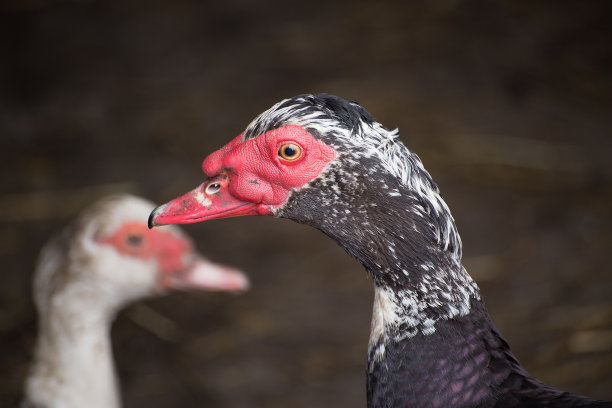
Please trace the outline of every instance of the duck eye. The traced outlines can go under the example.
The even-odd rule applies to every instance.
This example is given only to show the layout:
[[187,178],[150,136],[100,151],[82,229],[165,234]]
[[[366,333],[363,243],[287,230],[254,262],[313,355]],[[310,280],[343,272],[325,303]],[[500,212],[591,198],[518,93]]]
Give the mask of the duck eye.
[[289,161],[294,161],[301,157],[302,151],[301,147],[296,144],[292,143],[288,143],[281,145],[278,151],[278,156],[283,159]]
[[143,236],[139,234],[130,234],[126,237],[126,241],[125,239],[127,245],[133,247],[137,247],[141,246],[144,240]]
[[210,184],[206,187],[205,192],[208,194],[214,194],[218,192],[221,188],[221,187],[220,183],[215,182]]

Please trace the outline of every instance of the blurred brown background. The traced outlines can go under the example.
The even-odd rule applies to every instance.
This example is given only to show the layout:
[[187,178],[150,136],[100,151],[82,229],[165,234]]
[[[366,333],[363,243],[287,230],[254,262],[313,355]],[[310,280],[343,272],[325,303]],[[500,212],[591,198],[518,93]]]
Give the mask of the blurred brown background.
[[[0,406],[18,402],[37,330],[29,285],[37,252],[46,239],[91,201],[110,192],[134,192],[161,203],[201,183],[200,160],[241,132],[252,118],[278,100],[305,92],[328,92],[359,101],[388,127],[399,127],[405,144],[418,153],[440,186],[462,233],[466,266],[480,285],[493,318],[523,364],[546,383],[599,398],[612,399],[612,76],[612,3],[604,1],[467,1],[407,2],[308,1],[294,4],[283,1],[97,1],[11,0],[2,2],[0,20],[0,253],[2,264],[0,291]],[[187,226],[202,251],[216,261],[232,262],[250,273],[254,288],[243,296],[216,294],[179,294],[133,306],[121,314],[112,330],[126,407],[365,407],[365,361],[372,297],[371,283],[359,265],[319,232],[282,219],[242,217]]]

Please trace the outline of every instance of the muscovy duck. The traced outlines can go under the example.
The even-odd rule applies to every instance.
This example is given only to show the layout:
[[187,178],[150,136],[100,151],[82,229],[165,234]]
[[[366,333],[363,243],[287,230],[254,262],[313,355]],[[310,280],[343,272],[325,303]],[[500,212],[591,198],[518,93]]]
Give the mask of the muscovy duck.
[[104,199],[85,210],[74,223],[49,241],[42,249],[35,274],[33,289],[39,318],[39,331],[31,372],[26,381],[24,407],[51,407],[74,408],[90,407],[111,408],[120,406],[119,391],[115,372],[110,339],[110,326],[117,312],[129,303],[142,298],[161,295],[171,290],[188,289],[235,291],[248,289],[248,280],[243,273],[233,268],[212,263],[199,255],[194,248],[190,239],[176,227],[156,231],[147,229],[146,215],[155,205],[134,196],[124,195]]
[[194,190],[157,208],[149,217],[149,226],[194,222],[240,215],[270,215],[294,220],[317,228],[332,238],[362,263],[373,279],[375,291],[367,370],[367,398],[369,407],[612,407],[612,403],[598,401],[552,388],[531,377],[519,363],[490,319],[478,287],[462,265],[462,244],[453,218],[436,185],[418,157],[400,141],[397,130],[387,130],[360,105],[328,94],[302,95],[281,101],[252,121],[243,133],[204,160],[202,167],[208,179]]

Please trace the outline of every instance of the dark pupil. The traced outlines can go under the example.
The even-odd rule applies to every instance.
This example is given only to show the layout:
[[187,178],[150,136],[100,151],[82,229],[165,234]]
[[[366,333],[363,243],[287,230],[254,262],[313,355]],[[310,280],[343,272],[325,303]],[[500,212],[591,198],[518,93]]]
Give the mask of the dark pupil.
[[129,245],[133,246],[137,246],[141,245],[143,241],[143,237],[140,235],[128,235],[127,239],[126,240]]
[[288,157],[291,157],[297,154],[297,150],[292,146],[286,146],[284,149],[284,155]]

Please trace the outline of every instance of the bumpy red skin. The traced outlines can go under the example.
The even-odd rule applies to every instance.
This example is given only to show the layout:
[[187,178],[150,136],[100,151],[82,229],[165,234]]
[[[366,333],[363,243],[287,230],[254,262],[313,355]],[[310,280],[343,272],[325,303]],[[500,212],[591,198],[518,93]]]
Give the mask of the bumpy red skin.
[[[301,187],[318,176],[326,165],[337,156],[333,148],[318,140],[300,126],[288,125],[267,132],[253,139],[242,142],[242,135],[238,136],[221,149],[213,153],[204,160],[202,168],[209,179],[197,188],[157,209],[151,215],[149,226],[169,224],[189,223],[240,215],[272,215],[275,209],[282,205],[287,199],[291,190]],[[301,155],[294,161],[285,160],[278,155],[279,148],[286,143],[298,144],[301,148]],[[206,188],[213,183],[219,183],[221,188],[216,193],[208,194]]]
[[[241,142],[242,134],[237,137],[224,147],[204,160],[202,168],[207,177],[214,177],[227,168],[230,179],[229,190],[234,198],[244,201],[259,203],[259,210],[262,215],[271,214],[271,207],[275,207],[283,203],[287,198],[289,191],[294,188],[300,187],[318,175],[327,163],[335,157],[335,152],[331,147],[316,139],[301,127],[294,125],[288,125],[268,132],[245,142]],[[302,149],[302,155],[295,161],[287,161],[278,156],[278,149],[285,143],[298,144]]]

